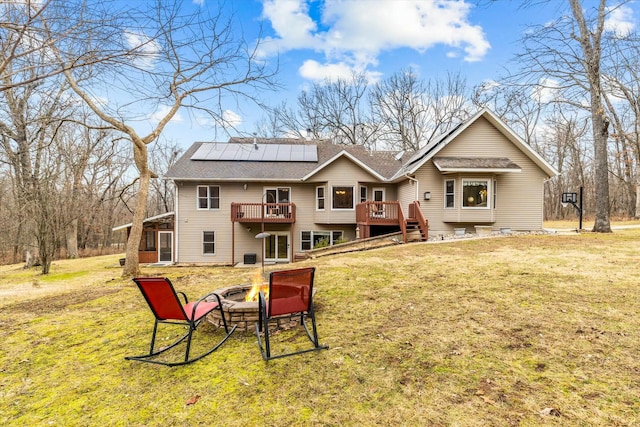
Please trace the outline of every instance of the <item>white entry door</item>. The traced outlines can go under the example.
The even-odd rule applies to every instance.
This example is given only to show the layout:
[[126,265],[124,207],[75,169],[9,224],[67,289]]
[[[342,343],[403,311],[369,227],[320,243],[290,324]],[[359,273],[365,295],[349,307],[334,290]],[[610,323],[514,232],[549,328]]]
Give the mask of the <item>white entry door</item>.
[[159,247],[158,262],[163,263],[169,263],[173,262],[172,244],[173,238],[173,231],[158,231]]
[[264,247],[265,261],[270,262],[287,262],[290,260],[289,253],[289,233],[281,232],[271,232],[270,236],[264,239]]

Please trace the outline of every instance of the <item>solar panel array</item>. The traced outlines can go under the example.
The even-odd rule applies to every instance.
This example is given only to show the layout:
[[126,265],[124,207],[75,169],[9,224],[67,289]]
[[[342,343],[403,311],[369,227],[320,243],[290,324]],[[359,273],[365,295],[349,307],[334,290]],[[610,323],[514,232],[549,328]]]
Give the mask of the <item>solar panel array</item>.
[[190,160],[231,161],[246,161],[267,162],[271,161],[292,162],[318,162],[317,145],[289,144],[244,144],[212,143],[203,143],[192,156]]

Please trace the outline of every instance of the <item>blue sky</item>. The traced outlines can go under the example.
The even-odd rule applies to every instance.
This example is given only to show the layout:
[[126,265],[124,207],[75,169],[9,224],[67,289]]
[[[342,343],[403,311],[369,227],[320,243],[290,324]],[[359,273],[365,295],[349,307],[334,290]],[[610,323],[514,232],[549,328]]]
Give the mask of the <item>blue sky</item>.
[[[352,70],[366,73],[372,82],[383,79],[404,68],[411,67],[424,79],[443,77],[450,73],[459,73],[472,85],[499,78],[519,49],[519,41],[528,26],[553,21],[566,9],[564,1],[552,0],[536,7],[520,8],[520,1],[410,0],[237,0],[225,2],[237,15],[247,41],[256,40],[258,28],[262,25],[263,39],[260,59],[272,63],[279,60],[279,80],[286,88],[276,93],[265,93],[264,98],[274,105],[286,99],[291,106],[302,89],[326,78],[348,77]],[[228,140],[224,133],[217,134],[182,110],[167,128],[164,136],[186,148],[195,140]],[[229,117],[234,119],[240,132],[250,135],[262,113],[251,105],[230,105],[226,107]],[[637,2],[630,2],[612,12],[608,21],[611,28],[635,29],[639,15]],[[217,7],[217,0],[193,0],[192,7]],[[586,10],[593,1],[583,1]]]

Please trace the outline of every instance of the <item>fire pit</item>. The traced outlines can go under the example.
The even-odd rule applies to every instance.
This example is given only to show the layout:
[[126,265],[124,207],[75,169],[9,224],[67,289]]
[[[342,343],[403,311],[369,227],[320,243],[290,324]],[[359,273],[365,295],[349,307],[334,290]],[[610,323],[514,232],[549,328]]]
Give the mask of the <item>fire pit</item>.
[[[254,301],[245,301],[246,296],[256,286],[251,284],[242,284],[216,290],[214,292],[220,296],[222,303],[225,319],[229,328],[237,324],[237,331],[241,331],[246,332],[254,330],[255,324],[259,319],[258,304],[257,299]],[[277,319],[277,323],[273,323],[269,328],[286,329],[290,328],[300,323],[300,318],[298,314],[291,316],[283,316]],[[207,320],[216,326],[222,327],[223,323],[220,313],[216,310],[209,315]]]

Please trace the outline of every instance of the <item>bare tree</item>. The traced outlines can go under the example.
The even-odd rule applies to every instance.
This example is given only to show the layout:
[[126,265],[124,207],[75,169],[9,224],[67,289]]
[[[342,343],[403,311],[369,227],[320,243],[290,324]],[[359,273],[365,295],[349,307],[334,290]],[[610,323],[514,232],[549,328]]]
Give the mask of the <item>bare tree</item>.
[[466,107],[468,103],[467,85],[465,79],[459,74],[447,74],[446,80],[438,79],[430,80],[426,83],[418,78],[415,72],[409,68],[396,73],[387,79],[373,86],[370,93],[370,104],[374,120],[379,123],[381,136],[386,140],[389,147],[401,150],[417,150],[433,137],[446,131],[469,117],[469,113]]
[[613,175],[622,185],[622,189],[616,192],[613,203],[622,202],[621,210],[631,217],[640,215],[640,175],[637,170],[640,165],[640,95],[640,41],[635,34],[613,34],[604,47],[605,55],[607,59],[603,72],[604,101],[613,126],[612,138],[615,150],[611,158]]
[[[540,137],[547,142],[540,153],[547,159],[553,159],[560,174],[555,180],[547,181],[547,190],[545,208],[545,217],[550,218],[565,218],[574,211],[572,210],[562,209],[560,195],[569,189],[577,189],[585,184],[588,180],[586,168],[590,163],[587,154],[587,148],[584,137],[588,132],[588,121],[582,119],[579,111],[569,109],[565,107],[557,109],[545,119],[545,125],[546,133]],[[593,206],[588,206],[589,201],[585,201],[583,208],[587,211],[592,211]],[[594,186],[589,186],[590,190]]]
[[[59,0],[17,0],[0,2],[0,74],[10,77],[0,82],[0,92],[17,87],[36,83],[60,75],[65,71],[97,65],[107,57],[114,61],[131,54],[131,50],[104,51],[100,56],[91,51],[75,51],[74,60],[63,63],[57,62],[53,51],[62,47],[70,54],[81,40],[92,36],[91,26],[96,22],[88,18],[88,11],[95,8],[92,2]],[[109,34],[102,32],[100,36],[108,38],[121,33],[115,20]],[[112,15],[104,12],[99,19],[104,24],[112,19]],[[33,64],[32,57],[40,57],[46,59],[45,63]],[[106,0],[102,3],[109,3],[113,0]]]
[[[183,106],[208,114],[216,123],[225,123],[223,104],[239,97],[253,98],[253,90],[267,90],[273,88],[273,72],[268,71],[261,62],[255,60],[257,46],[250,46],[234,33],[233,17],[225,17],[221,9],[210,16],[208,8],[198,8],[187,11],[181,3],[167,4],[159,2],[154,5],[148,3],[118,4],[123,10],[104,9],[111,4],[93,3],[86,9],[85,24],[90,35],[83,46],[77,46],[77,39],[69,49],[66,41],[55,46],[55,54],[73,91],[102,121],[129,139],[133,149],[133,160],[139,175],[137,200],[126,252],[125,276],[139,274],[138,246],[142,233],[142,224],[146,215],[150,180],[158,175],[149,166],[148,146],[157,140],[166,126]],[[93,67],[73,69],[70,64],[77,60],[78,54],[88,52],[99,58]],[[160,119],[146,130],[136,125],[136,120],[147,118],[155,112]],[[98,102],[100,95],[113,95],[116,91],[120,101],[112,96],[109,103]]]
[[600,0],[595,21],[588,23],[579,0],[570,0],[571,9],[579,30],[578,34],[572,34],[573,38],[579,41],[582,51],[582,62],[588,83],[587,87],[590,101],[592,128],[594,144],[595,178],[595,220],[593,231],[598,232],[611,232],[610,222],[608,153],[607,146],[609,122],[603,103],[603,96],[600,67],[601,63],[601,41],[604,30],[604,22],[607,11],[606,0]]
[[104,206],[104,201],[98,194],[105,191],[105,186],[116,185],[122,178],[124,174],[120,171],[114,180],[111,174],[112,169],[111,165],[117,162],[118,157],[115,152],[117,148],[113,133],[110,129],[94,128],[91,123],[92,116],[87,113],[82,113],[79,108],[74,122],[68,122],[59,133],[56,142],[61,161],[65,166],[63,171],[64,175],[63,190],[61,195],[64,201],[65,231],[65,244],[67,257],[74,258],[79,257],[79,248],[86,248],[89,232],[98,232],[95,222],[97,218],[108,216],[107,210],[112,208]]
[[[74,107],[66,95],[67,86],[60,79],[40,80],[33,77],[46,72],[49,68],[44,51],[40,50],[30,55],[22,55],[10,62],[4,64],[0,78],[5,88],[0,94],[0,152],[8,165],[12,182],[13,199],[15,206],[14,220],[19,221],[15,235],[16,253],[20,253],[21,258],[26,260],[26,267],[41,263],[43,267],[43,273],[47,272],[54,254],[56,235],[41,235],[41,233],[58,232],[54,225],[57,221],[53,218],[52,207],[46,205],[46,201],[50,200],[48,189],[57,187],[50,180],[59,176],[51,170],[56,166],[57,154],[52,147],[60,129],[69,118]],[[35,81],[32,83],[22,83],[14,86],[13,81]],[[39,253],[44,248],[48,253]],[[42,221],[52,221],[42,225]]]
[[[170,182],[161,178],[151,180],[152,197],[150,197],[148,210],[151,215],[156,215],[172,211],[174,207],[173,189]],[[154,170],[158,170],[161,174],[167,171],[178,159],[182,151],[176,143],[160,139],[153,147],[150,153],[150,162]]]
[[481,83],[475,88],[472,101],[476,105],[490,109],[521,136],[529,144],[534,146],[536,132],[546,105],[553,104],[553,99],[546,100],[540,92],[540,88],[536,86],[517,86],[494,81]]
[[349,145],[364,145],[370,147],[375,143],[378,127],[372,120],[369,114],[366,98],[368,83],[366,76],[360,73],[355,73],[348,79],[340,78],[334,81],[326,80],[322,83],[314,83],[309,91],[303,91],[298,97],[298,107],[300,111],[297,117],[309,120],[306,129],[310,129],[311,135],[333,139],[335,143]]
[[555,93],[555,101],[583,108],[586,97],[591,122],[594,154],[595,218],[593,232],[610,232],[609,176],[607,143],[609,134],[609,122],[603,102],[601,67],[602,57],[602,39],[605,28],[605,18],[612,9],[607,7],[606,0],[598,0],[598,6],[586,15],[579,0],[568,0],[571,15],[564,15],[553,23],[532,27],[524,38],[524,52],[518,57],[523,69],[513,78],[535,86],[540,90]]

